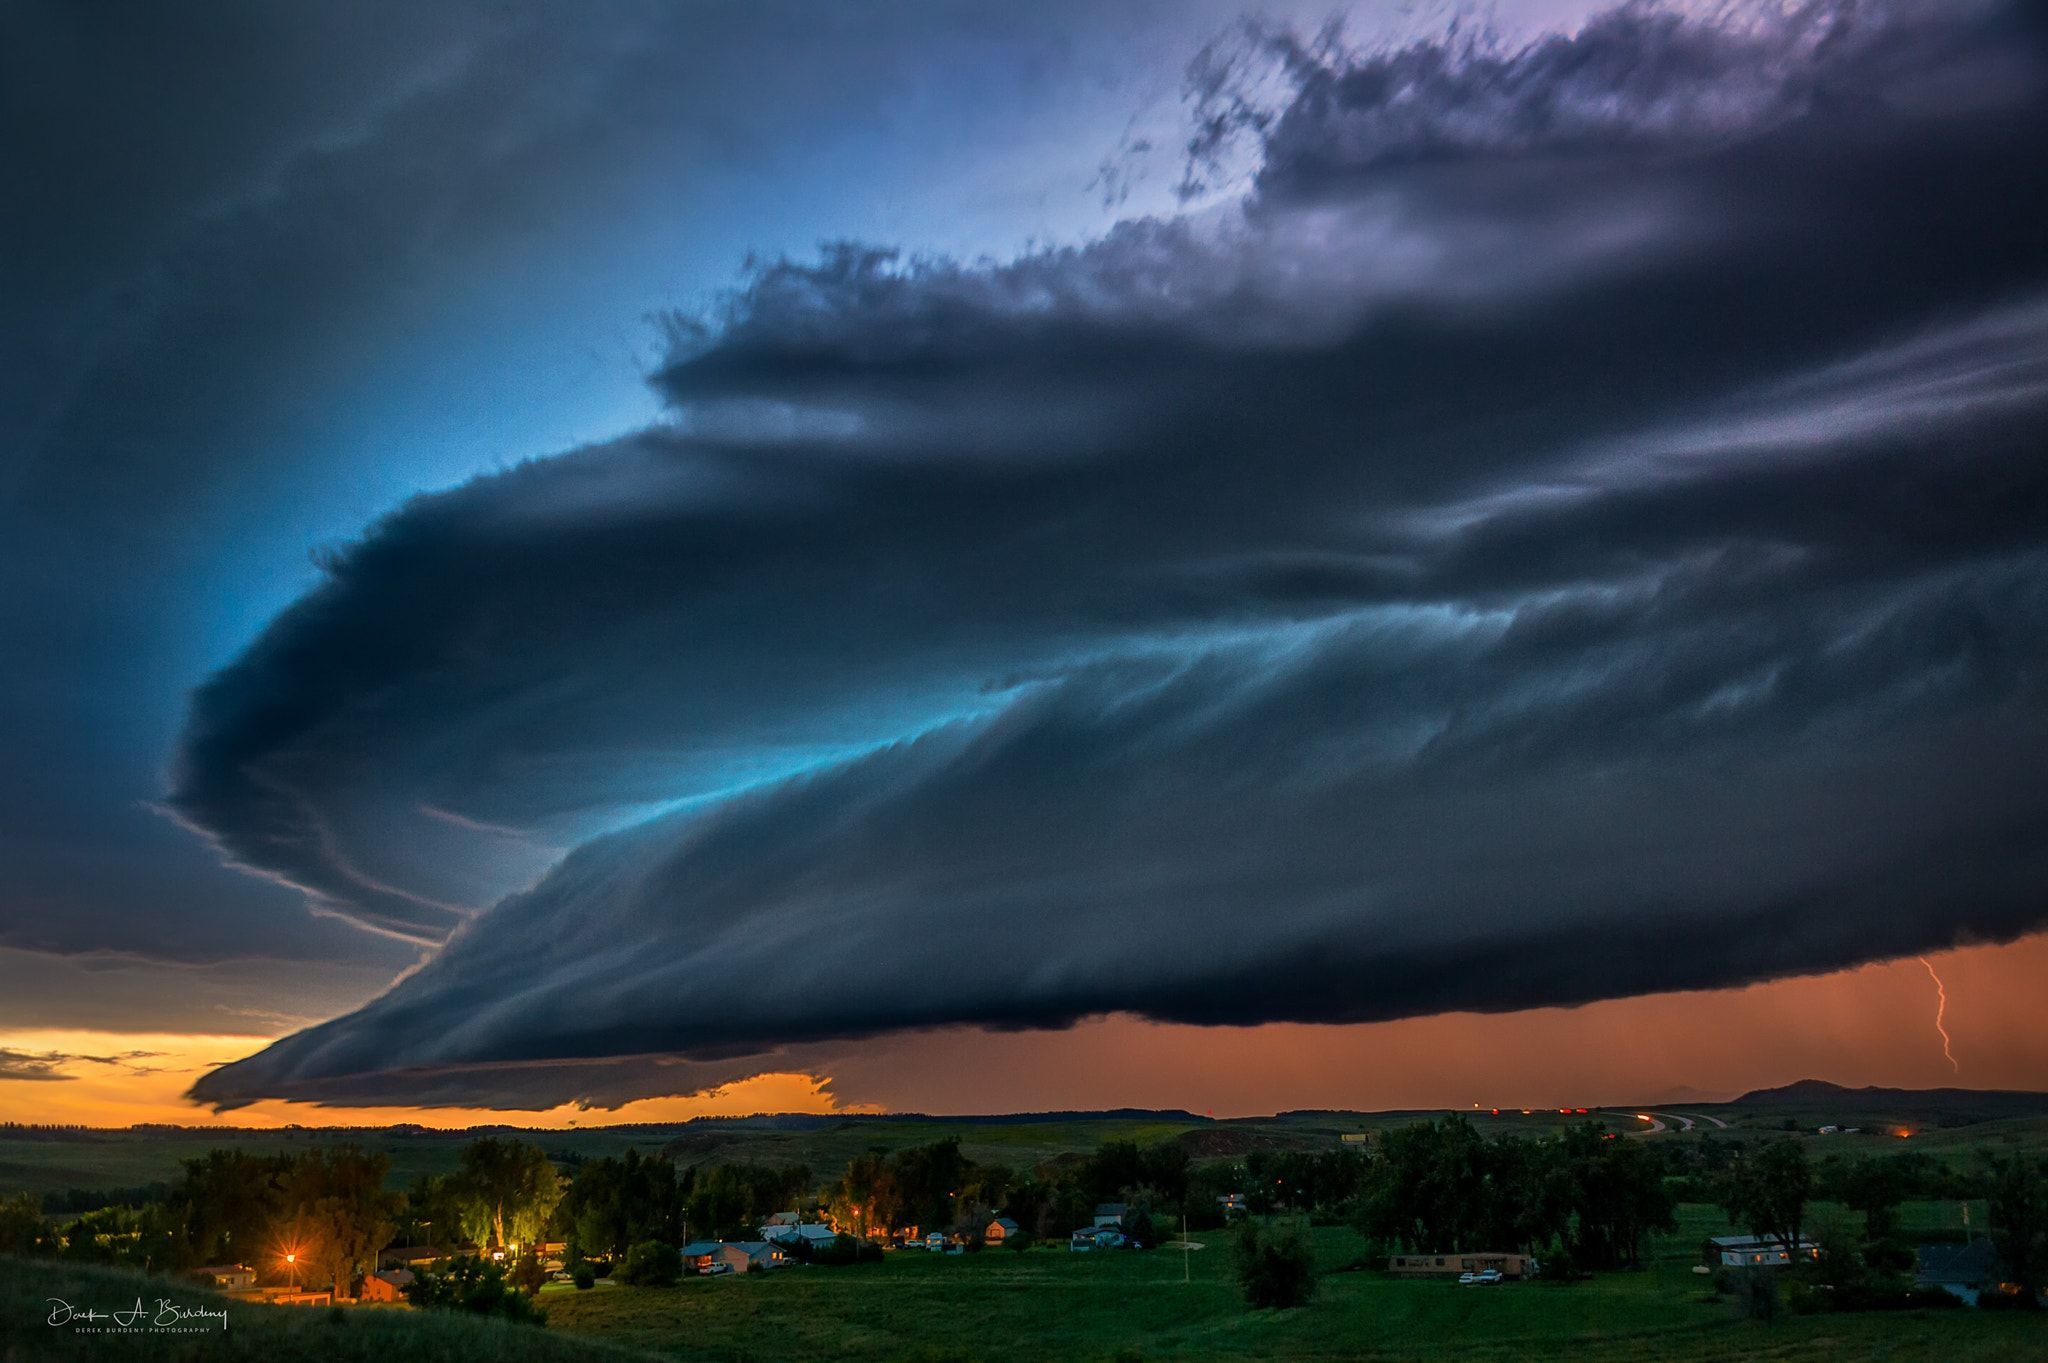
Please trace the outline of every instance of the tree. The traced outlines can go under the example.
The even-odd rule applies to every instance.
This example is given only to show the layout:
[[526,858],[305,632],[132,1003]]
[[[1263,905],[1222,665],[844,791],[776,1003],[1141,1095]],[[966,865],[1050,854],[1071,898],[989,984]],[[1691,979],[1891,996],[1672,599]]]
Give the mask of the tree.
[[539,1325],[545,1322],[545,1312],[536,1307],[528,1296],[509,1283],[502,1266],[494,1261],[465,1256],[447,1261],[438,1269],[421,1271],[401,1290],[412,1305],[425,1309],[461,1311]]
[[681,1241],[684,1221],[675,1167],[667,1158],[645,1158],[630,1148],[622,1158],[607,1157],[585,1163],[577,1172],[559,1207],[559,1221],[566,1227],[572,1253],[613,1257],[624,1254],[632,1244],[645,1240]]
[[1749,1151],[1730,1168],[1721,1203],[1730,1217],[1757,1235],[1776,1237],[1791,1253],[1800,1241],[1806,1207],[1813,1190],[1812,1174],[1804,1147],[1795,1140],[1779,1139]]
[[54,1253],[58,1243],[56,1234],[42,1215],[38,1203],[32,1194],[26,1192],[0,1200],[0,1254],[27,1256]]
[[2019,1300],[2031,1306],[2048,1265],[2048,1188],[2044,1188],[2042,1163],[2016,1154],[2005,1157],[1987,1156],[1990,1169],[1989,1209],[1990,1237],[1999,1254],[2007,1279],[2020,1287]]
[[390,1160],[383,1154],[371,1155],[353,1147],[308,1151],[295,1162],[285,1190],[296,1238],[303,1247],[302,1260],[312,1273],[329,1280],[337,1296],[348,1295],[356,1279],[374,1267],[378,1255],[393,1239],[400,1200],[383,1188]]
[[1836,1180],[1837,1197],[1849,1208],[1864,1215],[1864,1230],[1859,1252],[1865,1266],[1874,1278],[1903,1277],[1913,1267],[1914,1257],[1901,1232],[1897,1207],[1905,1192],[1905,1178],[1897,1162],[1887,1159],[1860,1159],[1841,1170]]
[[624,1262],[614,1275],[617,1281],[630,1286],[672,1286],[679,1282],[682,1274],[681,1252],[674,1246],[660,1241],[648,1240],[633,1245],[626,1255]]
[[465,1223],[471,1238],[496,1246],[530,1241],[538,1237],[562,1196],[561,1179],[540,1147],[514,1140],[482,1138],[465,1146],[455,1184],[462,1197]]
[[1536,1221],[1525,1220],[1519,1228],[1526,1237],[1515,1246],[1542,1242],[1553,1229],[1569,1231],[1568,1240],[1576,1262],[1594,1268],[1633,1267],[1640,1262],[1643,1243],[1648,1234],[1676,1229],[1674,1199],[1666,1188],[1655,1152],[1639,1141],[1606,1139],[1597,1128],[1586,1126],[1570,1130],[1556,1146],[1558,1165],[1555,1178],[1543,1181],[1553,1201],[1548,1215]]
[[1262,1236],[1256,1223],[1245,1223],[1234,1246],[1234,1266],[1239,1286],[1248,1305],[1255,1309],[1279,1309],[1306,1305],[1314,1297],[1316,1282],[1311,1251],[1299,1233],[1291,1231]]

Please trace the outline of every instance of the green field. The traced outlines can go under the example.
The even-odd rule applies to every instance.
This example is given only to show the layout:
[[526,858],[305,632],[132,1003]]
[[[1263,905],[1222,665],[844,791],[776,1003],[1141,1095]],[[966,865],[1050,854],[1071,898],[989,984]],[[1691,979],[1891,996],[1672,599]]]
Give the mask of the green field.
[[[1720,1208],[1689,1202],[1644,1271],[1607,1273],[1585,1282],[1469,1288],[1353,1270],[1364,1244],[1343,1227],[1311,1230],[1321,1287],[1313,1306],[1279,1313],[1246,1311],[1233,1285],[1225,1232],[1196,1232],[1206,1250],[1069,1254],[1061,1247],[937,1256],[899,1251],[872,1265],[798,1268],[656,1288],[550,1286],[541,1296],[551,1322],[545,1331],[393,1308],[314,1311],[235,1304],[231,1336],[70,1337],[43,1325],[42,1297],[133,1290],[146,1281],[84,1266],[0,1262],[0,1363],[88,1357],[377,1360],[673,1358],[715,1360],[1191,1359],[1210,1358],[1416,1360],[1420,1363],[1517,1363],[1521,1360],[1896,1363],[2048,1363],[2048,1316],[1966,1310],[1786,1317],[1767,1325],[1744,1321],[1693,1272],[1702,1238],[1731,1229]],[[1222,1122],[1175,1113],[1062,1114],[1006,1119],[749,1119],[520,1133],[565,1161],[638,1150],[688,1163],[804,1164],[823,1182],[855,1155],[958,1138],[968,1159],[1026,1170],[1085,1154],[1108,1140],[1178,1141],[1199,1161],[1259,1150],[1336,1148],[1343,1134],[1400,1127],[1434,1113],[1315,1113]],[[132,1187],[175,1177],[179,1162],[217,1146],[266,1151],[353,1142],[391,1155],[393,1184],[452,1169],[471,1132],[380,1130],[209,1131],[152,1129],[0,1139],[0,1192]],[[1627,1111],[1603,1119],[1657,1144],[1778,1138],[1789,1120],[1815,1159],[1913,1149],[1960,1167],[1986,1151],[2048,1151],[2048,1115],[1961,1115],[1943,1109],[1685,1105],[1696,1126],[1650,1133]],[[1984,1202],[1907,1201],[1900,1219],[1912,1238],[1954,1239],[1987,1223]],[[1591,1117],[1540,1111],[1474,1117],[1482,1132],[1532,1135]],[[1856,1217],[1826,1202],[1811,1205],[1807,1226],[1856,1233]],[[1817,1135],[1818,1124],[1863,1125],[1862,1134]],[[1910,1147],[1888,1128],[1910,1126]]]
[[1766,1326],[1742,1321],[1689,1270],[1696,1257],[1696,1226],[1720,1227],[1718,1212],[1688,1206],[1679,1234],[1663,1240],[1654,1266],[1571,1285],[1513,1284],[1482,1288],[1343,1270],[1362,1246],[1348,1230],[1324,1228],[1311,1233],[1323,1279],[1314,1305],[1284,1312],[1247,1312],[1233,1289],[1226,1238],[1213,1232],[1204,1251],[1072,1255],[1059,1248],[942,1256],[900,1251],[879,1264],[833,1269],[797,1268],[733,1278],[688,1280],[677,1288],[550,1288],[542,1294],[555,1330],[684,1359],[1359,1359],[1510,1363],[1529,1359],[1612,1360],[1790,1360],[2011,1363],[2048,1358],[2048,1321],[2007,1313],[1956,1311],[1785,1318]]

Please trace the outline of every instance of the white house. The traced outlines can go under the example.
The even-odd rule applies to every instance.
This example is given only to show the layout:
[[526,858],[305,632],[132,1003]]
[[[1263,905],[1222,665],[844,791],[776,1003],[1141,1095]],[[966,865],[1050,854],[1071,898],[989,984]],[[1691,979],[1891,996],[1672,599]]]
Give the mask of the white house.
[[1097,1227],[1122,1227],[1128,1209],[1125,1203],[1102,1203],[1094,1207],[1093,1224]]
[[215,1288],[227,1291],[247,1290],[255,1286],[256,1278],[254,1270],[242,1264],[223,1264],[202,1267],[193,1271],[193,1276],[206,1280]]
[[1712,1238],[1708,1241],[1710,1258],[1725,1267],[1773,1267],[1814,1260],[1820,1258],[1820,1248],[1811,1240],[1803,1237],[1789,1249],[1782,1237],[1770,1235],[1733,1235]]

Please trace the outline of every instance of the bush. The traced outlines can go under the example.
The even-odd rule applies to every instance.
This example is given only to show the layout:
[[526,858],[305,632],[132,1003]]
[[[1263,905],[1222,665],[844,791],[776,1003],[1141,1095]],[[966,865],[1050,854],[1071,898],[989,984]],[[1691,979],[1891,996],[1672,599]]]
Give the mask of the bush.
[[1977,1303],[1978,1308],[1984,1310],[2037,1310],[2038,1304],[2032,1294],[2021,1292],[2006,1292],[1988,1288],[1980,1293]]
[[1279,1309],[1305,1305],[1314,1297],[1316,1282],[1311,1251],[1301,1236],[1294,1232],[1262,1237],[1257,1226],[1247,1223],[1233,1250],[1237,1279],[1247,1304],[1256,1309]]
[[633,1245],[614,1275],[620,1283],[631,1286],[673,1286],[679,1282],[682,1274],[682,1262],[679,1249],[664,1242],[649,1240]]
[[537,1295],[547,1280],[547,1274],[536,1255],[528,1254],[520,1258],[508,1274],[508,1281],[530,1297]]
[[534,1305],[532,1299],[508,1282],[503,1268],[495,1262],[466,1256],[445,1261],[438,1269],[422,1270],[401,1290],[413,1306],[426,1309],[460,1311],[538,1325],[545,1324],[545,1313]]
[[577,1290],[591,1290],[596,1280],[596,1274],[588,1263],[578,1263],[572,1272],[572,1280]]
[[1554,1242],[1543,1250],[1539,1258],[1538,1276],[1541,1281],[1566,1283],[1578,1281],[1582,1275],[1577,1258],[1562,1240]]
[[1729,1277],[1729,1284],[1738,1314],[1742,1319],[1768,1322],[1780,1316],[1782,1305],[1776,1270],[1767,1268],[1745,1268],[1734,1271]]

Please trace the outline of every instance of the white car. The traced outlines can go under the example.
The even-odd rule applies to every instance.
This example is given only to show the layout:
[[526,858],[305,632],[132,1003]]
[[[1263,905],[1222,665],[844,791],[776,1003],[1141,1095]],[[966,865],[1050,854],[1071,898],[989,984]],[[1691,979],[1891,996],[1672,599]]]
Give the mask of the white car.
[[732,1264],[721,1260],[712,1262],[702,1270],[704,1276],[718,1276],[730,1274],[734,1271]]
[[1503,1273],[1497,1269],[1489,1269],[1477,1274],[1475,1281],[1481,1285],[1497,1284],[1503,1281]]
[[1461,1273],[1457,1280],[1459,1285],[1471,1285],[1479,1280],[1479,1275],[1474,1272],[1469,1271]]

